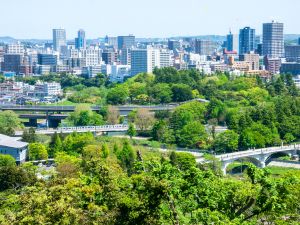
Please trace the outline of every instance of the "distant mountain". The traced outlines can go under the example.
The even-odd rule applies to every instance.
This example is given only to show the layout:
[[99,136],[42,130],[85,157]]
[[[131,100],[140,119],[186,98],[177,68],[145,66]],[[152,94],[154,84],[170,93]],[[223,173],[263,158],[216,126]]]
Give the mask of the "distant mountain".
[[298,39],[300,36],[300,34],[285,34],[284,37],[286,41],[289,41]]
[[7,44],[12,43],[18,41],[12,37],[6,36],[4,37],[0,37],[0,43],[4,43]]
[[226,36],[220,35],[199,35],[197,36],[184,36],[172,37],[169,39],[176,39],[174,40],[179,39],[188,38],[199,39],[204,40],[219,41],[224,41],[226,38]]
[[[226,40],[226,36],[220,35],[200,35],[196,36],[179,36],[164,38],[157,37],[151,38],[136,38],[136,41],[141,42],[156,42],[167,41],[168,39],[179,40],[185,38],[199,39],[206,40],[211,40],[217,42],[221,42],[225,40]],[[3,36],[5,37],[0,37],[0,43],[8,44],[11,43],[18,41],[25,43],[37,43],[35,44],[51,43],[52,41],[53,40],[41,39],[16,39],[12,37],[8,36]],[[300,36],[300,34],[286,34],[285,33],[284,38],[287,43],[296,43],[296,41]],[[90,43],[97,43],[104,40],[103,38],[99,38],[97,39],[92,39],[86,40]],[[73,40],[68,40],[68,42],[72,43],[75,41]]]

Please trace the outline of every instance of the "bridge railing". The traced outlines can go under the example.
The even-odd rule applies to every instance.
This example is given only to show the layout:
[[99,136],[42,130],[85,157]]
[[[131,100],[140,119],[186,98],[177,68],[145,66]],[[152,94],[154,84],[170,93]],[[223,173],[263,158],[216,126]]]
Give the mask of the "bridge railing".
[[118,124],[120,125],[112,125],[94,126],[88,126],[70,127],[61,127],[57,129],[58,132],[71,131],[102,131],[119,130],[126,130],[128,129],[128,125]]
[[238,158],[250,156],[262,154],[274,153],[284,151],[294,150],[298,150],[300,149],[300,145],[298,144],[294,144],[296,145],[281,146],[277,147],[273,147],[260,149],[256,149],[244,151],[234,153],[230,153],[226,154],[218,155],[216,157],[222,160],[226,160]]

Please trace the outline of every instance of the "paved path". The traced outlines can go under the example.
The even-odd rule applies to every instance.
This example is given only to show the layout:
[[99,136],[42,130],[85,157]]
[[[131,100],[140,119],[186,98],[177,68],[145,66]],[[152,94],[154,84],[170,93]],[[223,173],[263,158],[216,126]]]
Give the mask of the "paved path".
[[270,162],[268,166],[283,167],[287,168],[291,168],[300,169],[300,162],[286,161],[287,162],[282,161],[278,161],[277,160]]

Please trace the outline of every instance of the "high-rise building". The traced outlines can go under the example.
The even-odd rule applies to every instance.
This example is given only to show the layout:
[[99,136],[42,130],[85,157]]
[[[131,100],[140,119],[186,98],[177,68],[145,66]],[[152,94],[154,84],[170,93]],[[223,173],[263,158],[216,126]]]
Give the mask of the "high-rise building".
[[53,49],[56,51],[61,52],[63,46],[64,48],[67,45],[66,40],[66,33],[65,29],[53,29]]
[[23,55],[25,52],[24,45],[23,45],[19,43],[14,43],[12,44],[8,44],[6,47],[6,53],[9,54],[19,54]]
[[101,63],[102,53],[101,49],[97,48],[87,48],[89,49],[84,49],[79,52],[81,52],[81,56],[85,61],[85,65],[88,66],[93,66],[100,65]]
[[160,49],[159,58],[160,56],[159,61],[159,66],[160,68],[169,67],[171,66],[171,54],[169,50],[167,49]]
[[118,47],[118,38],[116,37],[112,37],[106,36],[105,39],[105,44],[107,44],[109,46],[114,48],[115,49],[119,48]]
[[156,67],[158,68],[169,67],[171,62],[171,58],[170,51],[165,49],[162,49],[154,48],[151,46],[147,46],[147,49],[132,49],[131,52],[131,75],[133,76],[137,74],[145,72],[147,73],[151,73]]
[[134,47],[135,45],[135,36],[131,35],[127,36],[119,36],[117,37],[118,43],[118,47],[119,51],[120,49],[129,48],[129,49]]
[[122,49],[120,53],[120,63],[123,65],[130,65],[131,63],[131,49]]
[[216,48],[215,43],[209,40],[201,40],[197,39],[195,42],[195,53],[202,55],[212,55],[215,51]]
[[177,49],[180,49],[181,48],[181,44],[180,41],[176,40],[168,40],[168,48],[169,50],[173,50],[173,51]]
[[81,28],[78,32],[78,35],[76,39],[75,37],[75,48],[78,49],[84,49],[86,48],[86,44],[85,31],[82,29]]
[[14,73],[19,74],[20,72],[20,68],[22,64],[23,60],[23,56],[20,54],[5,54],[4,57],[4,61],[2,71],[12,72],[16,72]]
[[230,30],[230,32],[227,36],[226,43],[226,47],[227,51],[234,51],[238,52],[239,50],[239,42],[238,35],[230,33],[232,32]]
[[249,27],[244,27],[246,28],[240,29],[239,40],[239,54],[245,54],[255,50],[255,29],[253,29]]
[[285,47],[285,57],[288,63],[289,62],[300,62],[300,45],[288,45],[286,46]]
[[298,40],[298,45],[300,45],[300,36]]
[[267,56],[270,58],[274,58],[283,57],[284,55],[284,36],[283,34],[284,24],[273,21],[270,23],[264,23],[263,26],[263,55]]
[[38,64],[41,65],[49,65],[53,66],[57,65],[57,56],[52,54],[38,54]]
[[105,49],[102,53],[102,60],[105,64],[112,65],[116,60],[116,55],[113,49]]
[[255,52],[261,56],[263,55],[262,52],[262,43],[258,43],[260,44],[257,44],[257,47]]
[[149,67],[148,64],[149,51],[146,49],[132,49],[131,54],[131,75],[134,76],[140,73],[147,72],[151,72]]

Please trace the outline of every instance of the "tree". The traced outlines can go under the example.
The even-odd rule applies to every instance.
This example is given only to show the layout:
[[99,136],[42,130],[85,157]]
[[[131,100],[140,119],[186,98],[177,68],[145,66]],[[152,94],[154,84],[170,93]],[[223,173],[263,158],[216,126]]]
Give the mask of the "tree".
[[238,150],[239,136],[237,133],[231,130],[227,130],[227,131],[221,133],[217,135],[213,145],[215,149],[216,152],[232,152]]
[[107,112],[107,123],[111,125],[114,125],[119,123],[120,113],[118,108],[113,106],[109,106]]
[[132,147],[126,139],[123,144],[123,147],[121,151],[117,152],[117,156],[120,162],[120,165],[125,169],[126,169],[129,175],[132,174],[133,170],[132,172],[134,166],[134,162],[136,157],[135,153]]
[[180,130],[178,132],[176,136],[176,141],[178,145],[184,147],[195,148],[204,147],[206,143],[207,135],[207,134],[203,125],[200,123],[196,121],[194,122],[190,122],[186,125]]
[[175,152],[176,157],[174,157],[174,152],[173,154],[171,153],[170,157],[172,164],[177,166],[182,170],[189,170],[191,168],[196,166],[196,160],[194,156],[192,154],[183,152]]
[[63,145],[62,150],[70,154],[81,154],[85,146],[94,143],[95,139],[92,133],[80,133],[82,134],[76,133],[74,132],[66,137],[63,142]]
[[69,155],[64,152],[58,152],[55,157],[55,161],[57,165],[56,169],[60,177],[65,178],[71,178],[78,177],[78,176],[80,169],[80,165],[81,161],[78,157]]
[[239,144],[241,148],[245,149],[254,147],[257,148],[262,148],[275,145],[279,145],[281,142],[279,135],[276,129],[271,129],[267,127],[260,123],[252,123],[252,125],[243,130],[240,136]]
[[15,135],[14,134],[16,129],[21,128],[22,128],[22,124],[17,114],[12,111],[2,111],[4,112],[0,112],[0,133],[11,136]]
[[194,97],[193,96],[192,90],[188,85],[184,84],[173,84],[171,90],[172,88],[173,97],[173,101],[176,102],[182,102],[190,100]]
[[160,121],[156,121],[152,128],[152,138],[157,141],[162,141],[163,135],[164,134],[166,129],[167,129],[167,125],[166,121],[162,120],[158,120]]
[[72,125],[77,126],[95,126],[102,125],[104,124],[103,117],[99,114],[95,112],[92,111],[88,106],[84,105],[78,105],[77,107],[76,105],[75,111],[69,115],[68,120]]
[[145,109],[138,109],[137,111],[135,123],[138,129],[142,132],[144,132],[150,129],[151,129],[155,119],[154,120],[154,116],[152,112],[149,111],[151,110]]
[[9,166],[16,166],[16,160],[10,155],[8,155],[0,154],[0,167]]
[[60,136],[56,131],[53,136],[52,135],[51,140],[49,144],[49,157],[54,157],[56,153],[61,151],[63,150],[62,147],[63,147],[62,142]]
[[295,141],[295,136],[294,138],[293,134],[289,133],[286,133],[284,137],[284,142],[288,144],[293,143],[291,142]]
[[33,143],[29,144],[29,159],[32,160],[40,160],[47,159],[48,157],[48,153],[45,145],[38,143]]
[[287,93],[287,88],[286,88],[283,80],[282,77],[281,77],[277,78],[277,79],[274,84],[275,92],[278,95],[282,95],[286,93]]
[[204,122],[204,116],[206,108],[204,104],[196,101],[192,102],[191,102],[178,106],[175,110],[170,119],[170,126],[175,132],[178,130],[182,129],[183,127],[184,126],[190,122],[195,121],[197,121],[201,123]]
[[119,86],[113,88],[108,91],[107,98],[107,103],[109,104],[116,105],[121,104],[125,104],[127,99],[129,96],[129,92],[127,88]]
[[36,138],[35,129],[31,127],[32,128],[26,129],[24,129],[23,132],[22,137],[22,141],[30,143],[36,142]]
[[20,167],[12,166],[2,166],[4,167],[0,167],[0,192],[9,189],[18,189],[23,187],[24,186],[36,183],[36,179],[35,175],[27,172]]
[[218,122],[222,122],[224,119],[225,107],[223,102],[222,104],[222,101],[215,99],[217,98],[212,98],[209,103],[207,107],[206,119],[209,120],[214,118],[218,120]]
[[130,122],[129,127],[127,133],[130,137],[132,140],[132,137],[136,135],[136,130],[133,124],[131,123]]
[[146,96],[147,92],[146,91],[146,85],[145,83],[135,82],[133,83],[131,84],[130,82],[129,87],[129,95],[131,103],[134,102],[135,102],[139,103],[140,99],[139,100],[140,96]]
[[101,149],[102,153],[102,157],[105,158],[107,158],[109,155],[109,149],[107,144],[103,144]]
[[136,121],[137,111],[138,110],[133,110],[128,114],[127,118],[129,123],[134,123]]
[[164,83],[157,83],[159,84],[155,84],[149,91],[150,91],[150,96],[155,99],[156,102],[159,103],[163,104],[168,103],[172,101],[172,96],[173,94],[171,89],[169,85]]

